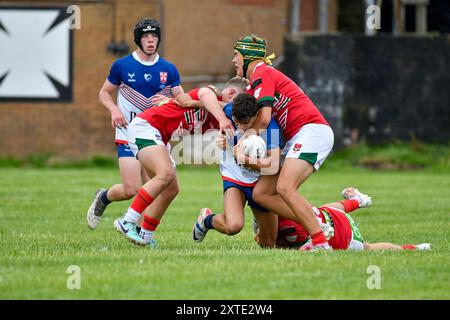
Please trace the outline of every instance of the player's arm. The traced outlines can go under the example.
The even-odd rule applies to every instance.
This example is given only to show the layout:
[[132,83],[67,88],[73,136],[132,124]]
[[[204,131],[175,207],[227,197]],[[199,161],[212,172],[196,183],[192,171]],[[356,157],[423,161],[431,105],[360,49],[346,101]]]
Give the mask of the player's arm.
[[272,117],[272,107],[275,101],[276,82],[268,72],[266,72],[252,80],[251,86],[259,111],[256,119],[251,128],[257,132],[260,132],[268,127],[271,121]]
[[192,99],[192,97],[187,93],[181,93],[175,98],[175,102],[179,105],[183,107],[190,108],[194,107],[199,108],[204,108],[205,106],[202,101]]
[[223,111],[222,107],[219,103],[216,93],[209,88],[205,87],[199,90],[198,93],[199,100],[203,103],[205,107],[214,117],[219,123],[220,132],[227,132],[227,135],[232,136],[234,133],[234,127],[231,121],[227,117]]
[[184,90],[182,86],[180,85],[176,86],[175,86],[171,88],[171,93],[173,97],[176,97],[182,94],[184,94]]
[[184,92],[183,88],[179,85],[178,86],[171,88],[171,92],[170,96],[166,96],[162,94],[158,93],[152,96],[151,98],[153,102],[154,105],[161,105],[169,101],[171,97],[177,97],[183,94],[184,94]]
[[257,117],[252,127],[252,129],[256,131],[257,132],[262,132],[259,130],[265,130],[268,126],[272,118],[272,102],[268,101],[267,101],[257,105],[260,109],[258,113]]
[[[189,108],[195,107],[196,108],[204,108],[205,106],[202,101],[192,99],[192,97],[187,93],[182,93],[175,98],[175,102],[182,107]],[[219,101],[220,106],[223,108],[226,104],[225,102],[221,101]]]
[[111,124],[113,128],[120,127],[126,127],[128,123],[127,119],[125,117],[115,102],[114,103],[113,95],[119,86],[112,84],[107,78],[99,92],[99,99],[102,104],[110,111],[111,115]]

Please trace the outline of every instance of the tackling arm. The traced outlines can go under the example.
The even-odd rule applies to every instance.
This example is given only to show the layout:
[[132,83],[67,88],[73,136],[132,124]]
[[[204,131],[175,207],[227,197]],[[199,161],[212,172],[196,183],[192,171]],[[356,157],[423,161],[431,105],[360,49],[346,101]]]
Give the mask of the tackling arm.
[[263,130],[267,128],[272,118],[272,104],[271,102],[267,102],[261,106],[256,119],[251,129],[255,130],[257,132],[262,132],[259,130]]
[[204,105],[206,109],[210,112],[219,123],[220,131],[223,132],[228,132],[231,137],[234,133],[234,127],[230,120],[228,119],[223,111],[222,107],[219,103],[217,96],[211,89],[207,88],[201,88],[198,92],[198,96],[200,100]]
[[266,158],[251,158],[244,154],[244,148],[242,143],[238,143],[234,150],[234,154],[237,161],[243,165],[251,169],[261,171],[261,174],[268,175],[274,175],[278,173],[280,162],[280,155],[281,151],[279,147],[268,150]]

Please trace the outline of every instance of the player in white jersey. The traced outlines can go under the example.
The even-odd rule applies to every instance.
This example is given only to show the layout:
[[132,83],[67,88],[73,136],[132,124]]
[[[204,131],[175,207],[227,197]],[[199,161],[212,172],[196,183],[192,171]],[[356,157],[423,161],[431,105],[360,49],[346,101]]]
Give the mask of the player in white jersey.
[[253,188],[256,184],[261,174],[276,174],[279,168],[280,158],[280,134],[279,127],[274,119],[266,130],[260,134],[267,144],[268,155],[266,158],[254,159],[244,155],[240,144],[234,147],[239,139],[239,135],[252,126],[256,118],[258,111],[255,98],[248,94],[241,94],[234,99],[233,104],[227,104],[224,108],[224,112],[234,123],[237,128],[238,135],[230,139],[224,136],[219,140],[226,139],[226,148],[223,153],[220,166],[222,176],[224,193],[224,213],[214,214],[210,208],[202,208],[192,231],[193,239],[197,242],[201,242],[210,228],[224,234],[231,235],[239,233],[244,225],[244,208],[247,201],[260,227],[260,237],[262,244],[271,247],[275,244],[277,229],[277,216],[257,204],[252,197]]
[[[134,28],[134,41],[138,47],[133,53],[114,62],[111,68],[110,73],[99,93],[99,101],[111,112],[111,126],[116,129],[115,141],[117,145],[119,166],[122,182],[107,189],[98,189],[87,213],[88,226],[92,229],[96,228],[107,205],[112,202],[126,200],[133,198],[143,183],[149,180],[149,178],[128,146],[127,135],[127,126],[136,115],[152,107],[165,98],[183,93],[183,89],[180,84],[180,78],[177,68],[171,63],[160,57],[157,51],[161,41],[161,29],[159,23],[153,19],[145,18],[138,21]],[[167,206],[178,193],[178,185],[175,180],[152,204],[149,210],[156,214],[165,210]],[[113,96],[118,90],[117,104],[113,101]]]

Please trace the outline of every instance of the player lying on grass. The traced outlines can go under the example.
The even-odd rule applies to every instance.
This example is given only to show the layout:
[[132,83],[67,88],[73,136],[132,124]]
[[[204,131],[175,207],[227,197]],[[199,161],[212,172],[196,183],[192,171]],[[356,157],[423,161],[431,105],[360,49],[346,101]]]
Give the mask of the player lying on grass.
[[[266,246],[274,246],[276,241],[277,219],[275,215],[259,205],[252,198],[253,189],[257,182],[262,170],[264,174],[275,174],[279,171],[280,153],[280,132],[279,127],[275,120],[271,121],[267,129],[261,135],[267,145],[267,158],[251,159],[242,155],[241,143],[236,151],[234,147],[242,134],[254,124],[258,111],[255,98],[248,94],[240,94],[235,100],[224,107],[224,112],[229,119],[233,120],[236,130],[236,136],[226,139],[223,135],[218,139],[220,147],[226,146],[221,159],[220,168],[223,182],[224,198],[224,213],[214,214],[210,208],[202,208],[196,222],[193,226],[192,233],[193,239],[197,242],[202,242],[208,230],[213,229],[223,234],[232,235],[239,233],[244,225],[244,208],[247,201],[261,228],[260,237],[260,243]],[[246,163],[245,167],[240,163]]]
[[[139,245],[148,245],[153,248],[156,243],[152,237],[160,221],[170,202],[165,203],[165,207],[158,215],[153,212],[145,213],[143,217],[142,227],[138,233],[136,226],[143,212],[158,196],[163,195],[166,190],[172,190],[171,185],[177,184],[175,165],[166,146],[170,138],[176,135],[181,135],[196,133],[203,133],[209,129],[215,128],[227,132],[233,133],[234,129],[230,120],[225,116],[218,100],[230,102],[240,93],[245,91],[246,83],[240,78],[232,78],[221,92],[211,86],[193,90],[188,93],[193,100],[200,100],[206,108],[186,108],[181,106],[173,99],[157,107],[149,109],[140,114],[130,123],[128,131],[128,142],[131,149],[151,178],[138,192],[131,205],[124,216],[114,221],[114,227],[132,242]],[[175,197],[166,197],[172,199]]]
[[[345,200],[324,205],[318,208],[311,206],[320,225],[331,227],[328,242],[331,247],[335,250],[382,250],[386,249],[397,250],[407,249],[416,250],[429,250],[431,247],[429,243],[425,243],[416,245],[405,245],[401,246],[393,243],[369,243],[364,240],[356,224],[349,213],[357,209],[370,206],[372,203],[371,197],[361,193],[358,189],[350,187],[345,189],[341,192]],[[299,248],[303,246],[311,246],[311,241],[305,229],[299,224],[292,220],[286,219],[279,217],[278,226],[278,232],[276,246],[283,248]],[[260,239],[260,229],[256,220],[254,224],[255,238],[256,242],[262,246],[268,245]]]

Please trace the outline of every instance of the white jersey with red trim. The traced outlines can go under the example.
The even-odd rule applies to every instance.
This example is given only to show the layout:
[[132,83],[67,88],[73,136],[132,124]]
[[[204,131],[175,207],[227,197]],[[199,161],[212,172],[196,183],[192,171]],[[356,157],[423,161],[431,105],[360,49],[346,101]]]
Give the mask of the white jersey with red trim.
[[[260,176],[260,171],[250,169],[238,163],[235,158],[233,152],[233,148],[242,135],[242,131],[235,130],[236,136],[232,138],[227,138],[227,147],[221,159],[220,168],[223,180],[229,181],[245,187],[252,187],[256,184]],[[261,136],[266,143],[268,151],[269,150],[280,147],[282,145],[280,128],[273,118],[268,127]],[[232,104],[228,103],[224,108],[224,113],[233,123],[236,129],[236,126],[232,118]]]
[[[158,94],[170,97],[172,88],[180,85],[180,76],[175,66],[157,55],[154,61],[150,62],[141,61],[135,52],[123,58],[116,61],[112,66],[107,80],[114,85],[119,86],[117,101],[117,105],[129,124],[135,116],[148,109],[154,106],[154,96]],[[127,128],[116,128],[115,139],[116,143],[127,143]]]

